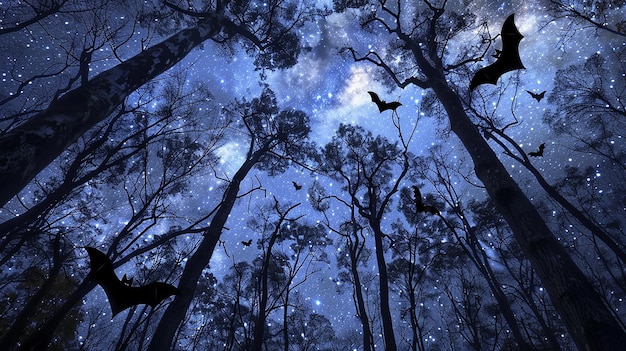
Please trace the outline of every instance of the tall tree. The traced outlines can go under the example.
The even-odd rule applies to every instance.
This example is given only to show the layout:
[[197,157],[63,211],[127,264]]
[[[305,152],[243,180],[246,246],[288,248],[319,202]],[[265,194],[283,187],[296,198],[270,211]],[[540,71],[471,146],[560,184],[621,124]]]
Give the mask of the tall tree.
[[[456,162],[452,163],[447,161],[451,155],[442,151],[442,147],[438,146],[430,149],[430,155],[425,159],[420,159],[419,175],[431,181],[440,196],[452,210],[449,214],[455,218],[448,219],[449,228],[455,236],[456,247],[464,252],[467,257],[484,279],[498,305],[498,310],[506,322],[513,338],[510,343],[516,343],[519,350],[529,350],[534,348],[524,336],[518,321],[515,317],[515,312],[502,287],[503,285],[493,268],[487,253],[481,243],[481,238],[492,236],[484,232],[494,229],[497,225],[505,226],[504,221],[492,221],[487,224],[482,223],[480,215],[473,213],[477,209],[488,209],[488,206],[478,207],[475,200],[469,202],[472,212],[464,208],[465,204],[456,184],[463,183],[463,179],[469,180],[473,178],[470,171],[464,162]],[[544,337],[551,342],[555,341],[550,332]],[[558,350],[558,343],[549,346]],[[497,216],[497,213],[488,213],[493,216]]]
[[245,160],[229,181],[224,192],[223,198],[216,211],[195,252],[190,256],[185,265],[178,287],[181,292],[168,307],[157,327],[149,346],[148,350],[170,350],[176,331],[183,320],[196,291],[197,282],[203,271],[208,265],[223,230],[236,201],[239,197],[240,184],[255,166],[261,169],[267,169],[274,173],[281,173],[286,169],[287,157],[302,158],[304,151],[310,148],[306,140],[310,131],[309,118],[304,112],[296,110],[287,110],[279,111],[274,93],[267,86],[262,92],[260,97],[248,102],[241,103],[236,107],[243,117],[242,122],[245,126],[250,140]]
[[[137,256],[164,245],[181,235],[202,231],[201,220],[190,217],[185,209],[171,206],[183,196],[200,171],[216,158],[213,153],[216,140],[211,133],[198,129],[195,118],[187,113],[198,108],[186,106],[188,99],[177,90],[180,84],[164,85],[164,101],[150,100],[151,108],[140,106],[117,118],[113,126],[103,125],[92,138],[86,138],[72,147],[67,156],[76,155],[77,161],[58,167],[64,171],[61,180],[48,182],[41,192],[49,196],[40,196],[43,200],[31,208],[36,214],[31,216],[30,209],[23,215],[37,220],[28,225],[10,220],[2,225],[8,232],[35,244],[45,235],[21,229],[42,228],[43,232],[62,233],[64,239],[73,243],[77,256],[85,259],[85,251],[76,247],[101,245],[107,251],[116,267]],[[38,331],[24,335],[28,339],[23,344],[23,348],[45,347],[55,335],[55,331],[74,306],[82,300],[96,285],[88,276],[80,285],[67,290],[54,292],[62,302],[45,321],[37,325]],[[24,245],[14,259],[17,263],[31,265],[28,252],[28,245]],[[138,133],[112,132],[119,122],[133,127]],[[164,234],[157,224],[166,222],[173,226]],[[187,123],[181,125],[176,118],[185,116]],[[77,265],[72,263],[71,270],[75,273]],[[15,224],[19,228],[16,232],[10,224]],[[200,96],[200,88],[194,91]],[[46,204],[42,212],[40,204]]]
[[319,156],[320,172],[343,183],[342,190],[347,193],[348,199],[343,201],[353,203],[359,216],[363,218],[371,230],[374,238],[380,290],[380,311],[382,319],[384,344],[387,350],[396,350],[397,346],[394,333],[392,313],[390,308],[389,281],[385,253],[386,249],[385,242],[387,235],[383,230],[383,219],[391,209],[391,200],[409,171],[410,157],[405,141],[399,145],[379,136],[375,137],[371,132],[367,132],[362,128],[341,124],[331,142],[323,147]]
[[[270,311],[268,307],[269,301],[270,278],[274,284],[273,294],[279,293],[280,285],[285,285],[286,275],[282,272],[286,267],[275,261],[280,256],[273,252],[275,245],[280,234],[281,228],[285,222],[300,219],[302,215],[291,218],[287,217],[289,213],[301,204],[292,205],[285,209],[280,208],[278,201],[274,197],[274,210],[278,214],[278,218],[270,235],[264,241],[264,255],[261,259],[260,271],[257,276],[257,291],[259,303],[257,314],[255,319],[253,336],[251,348],[252,351],[261,351],[264,343],[266,319]],[[292,282],[288,281],[287,286]]]
[[[344,201],[332,195],[326,195],[326,190],[316,181],[309,191],[310,199],[313,208],[323,214],[324,224],[334,233],[338,234],[343,242],[343,248],[338,251],[337,258],[338,275],[337,279],[339,291],[342,285],[349,281],[352,288],[352,294],[357,316],[361,325],[361,348],[365,351],[371,351],[374,347],[375,343],[366,301],[363,290],[365,286],[358,268],[367,266],[372,251],[366,247],[365,222],[357,216],[357,209],[353,200]],[[337,226],[328,214],[331,198],[339,201],[350,214],[348,218]]]
[[49,108],[0,136],[0,206],[5,204],[54,159],[58,156],[82,134],[114,112],[127,96],[138,88],[173,66],[181,60],[193,49],[209,38],[217,42],[228,42],[231,37],[237,36],[245,38],[244,46],[250,49],[254,46],[259,49],[255,62],[258,66],[273,69],[289,67],[295,64],[300,50],[298,36],[291,30],[302,23],[311,7],[296,8],[294,4],[276,0],[246,5],[238,1],[215,1],[203,13],[184,12],[199,18],[197,25],[182,30],[158,44],[144,50],[122,63],[99,74],[84,84],[52,102]]
[[[458,69],[483,57],[472,57],[473,53],[464,52],[455,54],[448,51],[456,35],[472,27],[475,16],[465,13],[456,13],[445,8],[446,2],[436,4],[425,0],[420,8],[416,9],[413,2],[391,2],[381,1],[366,2],[367,14],[363,20],[362,25],[372,31],[381,31],[392,38],[384,55],[373,50],[362,56],[353,48],[348,48],[356,61],[368,62],[379,68],[388,79],[401,88],[412,85],[425,89],[431,89],[446,114],[452,131],[460,140],[472,159],[475,171],[498,210],[507,221],[520,247],[531,262],[580,350],[619,350],[626,341],[626,333],[587,278],[560,244],[532,203],[510,175],[466,113],[460,94],[467,94],[469,83],[454,86],[455,79],[450,79]],[[338,11],[350,7],[344,3],[336,2]],[[393,60],[401,56],[404,60]]]

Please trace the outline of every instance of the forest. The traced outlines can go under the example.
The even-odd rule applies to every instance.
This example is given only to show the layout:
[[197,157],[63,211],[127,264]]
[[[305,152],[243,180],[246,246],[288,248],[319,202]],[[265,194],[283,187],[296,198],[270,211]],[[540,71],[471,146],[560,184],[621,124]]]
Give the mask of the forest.
[[619,0],[550,0],[499,2],[491,0],[143,0],[12,0],[0,2],[0,232],[0,350],[263,350],[512,351],[623,350],[626,343],[626,145],[626,2]]

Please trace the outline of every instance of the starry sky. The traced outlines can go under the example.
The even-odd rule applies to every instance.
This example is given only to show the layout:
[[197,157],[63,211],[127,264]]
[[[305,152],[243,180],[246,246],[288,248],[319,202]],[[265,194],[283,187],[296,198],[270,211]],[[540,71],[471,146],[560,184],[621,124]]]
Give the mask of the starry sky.
[[[399,101],[403,104],[396,112],[404,131],[417,130],[409,146],[412,153],[424,156],[433,145],[447,144],[463,157],[462,147],[453,136],[445,136],[446,124],[436,117],[425,114],[421,104],[428,91],[412,86],[402,89],[385,85],[374,65],[354,62],[350,56],[339,51],[349,45],[361,52],[385,50],[386,36],[361,30],[356,12],[347,11],[317,18],[297,30],[304,49],[296,65],[284,70],[264,71],[264,81],[276,94],[280,109],[299,109],[311,117],[311,140],[321,145],[329,142],[340,123],[357,125],[393,140],[398,135],[391,123],[391,112],[379,113],[366,91],[375,91],[386,101]],[[542,119],[551,106],[547,98],[539,103],[523,90],[552,92],[556,70],[583,61],[594,53],[604,53],[613,46],[625,44],[614,37],[587,29],[572,31],[568,19],[552,21],[541,2],[480,0],[465,4],[450,1],[449,8],[464,6],[477,16],[477,22],[487,21],[490,34],[498,33],[505,18],[514,12],[516,25],[524,37],[520,45],[520,54],[526,69],[505,74],[497,86],[482,85],[475,94],[502,92],[499,103],[492,105],[494,115],[501,117],[505,124],[512,122],[514,113],[519,123],[509,130],[511,136],[527,151],[535,150],[540,143],[547,143],[546,156],[535,164],[549,180],[559,176],[565,165],[595,165],[595,160],[575,152],[555,138]],[[121,8],[111,3],[107,17],[94,19],[87,14],[61,15],[49,20],[49,25],[34,25],[25,30],[0,36],[0,60],[0,99],[13,95],[23,79],[42,72],[51,76],[32,81],[11,106],[12,112],[16,109],[40,108],[38,96],[48,97],[70,73],[65,72],[55,75],[54,70],[62,69],[68,48],[87,44],[93,39],[97,48],[90,66],[90,76],[94,76],[124,59],[175,31],[177,23],[160,23],[163,34],[144,22],[132,28],[127,21],[144,6],[160,6],[157,0],[129,4]],[[295,165],[279,176],[271,177],[260,171],[254,171],[241,186],[245,190],[261,183],[264,192],[253,192],[249,199],[241,200],[232,213],[222,238],[225,242],[213,254],[210,269],[218,277],[226,273],[233,261],[253,259],[260,252],[255,245],[244,247],[240,241],[259,238],[247,225],[254,205],[271,203],[272,196],[286,203],[303,202],[294,212],[294,216],[303,215],[307,222],[314,223],[320,219],[308,202],[307,189],[315,180],[332,189],[332,182]],[[205,106],[200,106],[197,112],[207,114],[207,126],[217,123],[211,119],[235,100],[255,98],[261,91],[261,72],[255,69],[252,58],[236,45],[230,53],[219,44],[208,41],[155,81],[167,81],[173,74],[184,72],[184,85],[190,89],[200,82],[209,87],[213,99]],[[313,310],[328,316],[334,324],[348,328],[357,326],[350,294],[337,294],[334,258],[330,264],[320,263],[316,277],[299,289]],[[222,182],[216,179],[213,172],[206,172],[195,179],[193,195],[172,202],[191,217],[202,215],[219,201]],[[235,132],[230,132],[216,151],[220,161],[215,173],[232,176],[244,160],[248,141]],[[115,48],[104,38],[81,37],[80,33],[87,31],[93,20],[106,29],[120,26],[127,33],[134,33],[127,42]],[[118,211],[112,210],[107,222],[92,223],[100,228],[95,241],[105,241],[110,232],[119,231],[120,222],[114,219]],[[528,174],[514,161],[502,155],[501,160],[524,187],[528,182]],[[0,213],[0,220],[19,212],[19,206],[13,203]],[[124,196],[112,189],[103,196],[111,203]],[[153,228],[153,232],[166,231],[170,224],[166,220]],[[0,1],[3,13],[19,13],[6,10],[16,1]],[[453,42],[448,49],[454,53],[465,49],[461,43]],[[473,73],[489,63],[482,62],[468,66]],[[291,179],[305,186],[302,191],[294,192]],[[317,7],[332,6],[332,1],[317,1]],[[336,248],[330,247],[328,251],[332,259]],[[485,195],[469,192],[470,196],[482,197]],[[461,98],[473,98],[468,93]],[[477,38],[469,33],[466,38]],[[597,164],[599,175],[603,170]],[[502,152],[494,145],[497,154]]]

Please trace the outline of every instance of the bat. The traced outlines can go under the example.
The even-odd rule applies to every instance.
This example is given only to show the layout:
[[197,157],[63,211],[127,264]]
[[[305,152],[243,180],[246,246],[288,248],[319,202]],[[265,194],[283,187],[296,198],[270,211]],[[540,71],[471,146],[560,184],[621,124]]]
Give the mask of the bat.
[[440,214],[439,210],[433,206],[428,205],[424,205],[423,202],[421,193],[418,187],[416,186],[412,186],[414,195],[414,202],[416,206],[416,210],[418,213],[423,212],[429,213],[435,215],[436,215]]
[[292,181],[292,183],[296,191],[300,190],[302,187],[303,186],[298,184],[294,181]]
[[491,84],[496,85],[499,78],[507,72],[519,69],[525,69],[519,54],[519,43],[523,37],[515,25],[514,20],[514,14],[511,14],[505,21],[501,29],[502,50],[496,50],[496,61],[492,64],[479,70],[473,77],[470,83],[470,90],[475,89],[478,85],[485,84]]
[[241,241],[241,245],[242,244],[247,247],[251,246],[252,242],[252,239],[247,240],[249,241]]
[[378,95],[374,92],[370,91],[368,91],[368,93],[371,97],[372,101],[376,104],[378,108],[380,113],[385,112],[383,111],[390,110],[395,111],[399,106],[403,105],[399,102],[395,101],[393,102],[389,102],[389,103],[385,101],[380,99]]
[[539,144],[538,151],[534,152],[529,152],[528,155],[534,157],[539,157],[543,156],[543,154],[545,147],[545,143]]
[[86,247],[90,260],[90,278],[101,286],[104,290],[109,301],[113,317],[122,311],[130,307],[140,304],[145,304],[149,305],[153,308],[165,299],[173,295],[180,295],[180,291],[175,287],[169,284],[161,282],[153,282],[142,286],[136,287],[130,286],[133,280],[127,278],[122,282],[114,272],[112,262],[106,254],[92,247]]
[[533,98],[537,100],[537,102],[539,102],[544,98],[546,91],[544,91],[540,93],[534,93],[530,91],[526,90],[531,96]]
[[132,276],[131,278],[127,278],[126,274],[124,274],[121,280],[121,282],[129,286],[133,285],[132,284],[133,280]]

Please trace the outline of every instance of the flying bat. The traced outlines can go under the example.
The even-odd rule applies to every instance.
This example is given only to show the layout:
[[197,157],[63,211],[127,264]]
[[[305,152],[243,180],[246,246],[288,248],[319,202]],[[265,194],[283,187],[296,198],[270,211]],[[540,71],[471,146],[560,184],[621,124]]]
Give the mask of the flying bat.
[[514,14],[511,14],[505,21],[502,27],[501,35],[502,45],[502,50],[496,50],[496,61],[492,64],[479,70],[473,77],[470,83],[470,91],[482,84],[491,84],[496,85],[499,78],[507,72],[519,69],[525,69],[523,64],[519,55],[519,43],[523,37],[515,25],[514,20]]
[[526,90],[531,96],[533,98],[537,100],[537,102],[539,102],[544,98],[546,91],[544,91],[540,93],[534,93],[530,91]]
[[130,307],[140,304],[146,304],[154,307],[170,296],[175,295],[179,295],[180,291],[175,287],[169,284],[161,282],[153,282],[142,286],[136,287],[130,286],[132,279],[127,278],[124,282],[120,280],[114,272],[112,262],[106,254],[92,247],[86,247],[90,260],[91,271],[89,275],[91,279],[97,283],[104,289],[109,301],[113,316]]
[[414,195],[414,202],[416,206],[416,210],[419,214],[419,212],[424,212],[436,215],[440,214],[439,210],[433,206],[428,205],[424,205],[423,202],[421,193],[418,187],[416,186],[412,186]]
[[292,181],[292,183],[296,191],[300,190],[302,187],[303,186],[298,184],[294,181]]
[[545,147],[545,143],[539,144],[538,151],[534,152],[529,152],[528,155],[534,157],[538,157],[543,156],[543,154]]
[[121,280],[121,282],[129,286],[133,285],[132,284],[133,280],[132,276],[131,278],[127,278],[126,274],[124,274]]
[[378,95],[374,92],[370,91],[368,91],[368,93],[371,97],[372,101],[376,104],[378,108],[380,113],[385,112],[383,111],[390,110],[395,111],[399,106],[403,106],[402,105],[399,101],[389,102],[389,103],[385,101],[380,99]]
[[241,241],[241,245],[242,244],[247,247],[251,246],[252,242],[252,239],[247,240],[249,241]]

